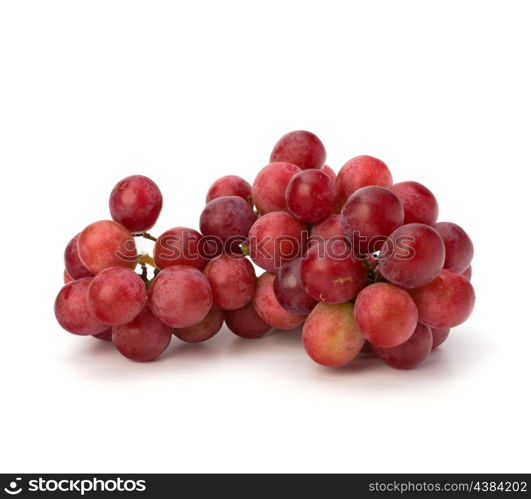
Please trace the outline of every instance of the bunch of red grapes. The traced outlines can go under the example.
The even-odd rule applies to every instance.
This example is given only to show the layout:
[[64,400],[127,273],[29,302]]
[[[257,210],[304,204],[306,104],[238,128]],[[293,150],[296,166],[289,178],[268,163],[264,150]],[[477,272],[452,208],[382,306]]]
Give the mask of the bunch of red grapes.
[[[65,284],[55,300],[55,316],[62,327],[72,333],[111,341],[119,352],[135,361],[149,361],[164,353],[173,335],[185,342],[203,342],[213,337],[225,323],[230,331],[243,338],[260,338],[272,329],[291,330],[302,326],[302,341],[307,354],[320,365],[339,367],[351,362],[360,352],[375,354],[390,366],[403,369],[415,367],[448,337],[450,329],[463,323],[472,312],[476,296],[470,282],[473,245],[467,233],[455,223],[438,222],[438,202],[430,190],[416,181],[394,183],[387,165],[372,156],[357,156],[346,163],[337,174],[325,164],[326,150],[318,137],[308,131],[294,131],[283,136],[275,145],[268,164],[258,174],[252,186],[241,177],[230,175],[216,180],[209,189],[199,221],[199,231],[185,227],[173,227],[156,238],[147,232],[156,222],[162,207],[162,195],[155,182],[139,174],[123,179],[112,190],[109,203],[112,220],[94,221],[68,243],[65,253]],[[154,240],[153,255],[137,253],[135,236]],[[265,271],[257,278],[255,266]]]

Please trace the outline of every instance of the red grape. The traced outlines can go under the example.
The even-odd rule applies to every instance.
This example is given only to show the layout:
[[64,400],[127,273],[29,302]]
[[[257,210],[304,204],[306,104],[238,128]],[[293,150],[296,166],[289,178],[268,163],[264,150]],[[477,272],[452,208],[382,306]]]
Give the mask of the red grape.
[[208,262],[202,255],[202,237],[200,233],[192,229],[184,227],[175,227],[164,232],[156,241],[153,251],[154,260],[156,265],[160,270],[175,265],[190,265],[202,271]]
[[297,259],[284,263],[279,270],[274,280],[273,287],[276,298],[283,308],[292,313],[306,315],[313,309],[317,302],[305,292],[302,285],[300,272],[301,262],[301,257]]
[[251,204],[252,204],[252,197],[251,186],[247,181],[240,177],[235,175],[228,175],[220,178],[213,183],[209,189],[206,198],[206,203],[208,203],[214,199],[227,196],[237,196],[242,198]]
[[150,308],[146,305],[140,314],[127,324],[113,327],[112,338],[113,344],[120,353],[131,360],[142,362],[153,360],[164,352],[170,343],[172,335],[172,328],[164,324],[151,312]]
[[212,238],[212,242],[217,243],[216,253],[218,254],[224,251],[238,253],[240,244],[246,241],[250,229],[257,218],[248,202],[237,196],[226,196],[217,198],[209,202],[202,211],[200,218],[200,229],[203,235],[208,236]]
[[63,287],[55,299],[54,310],[56,318],[60,325],[66,330],[71,333],[79,335],[92,335],[100,333],[106,330],[108,326],[99,321],[90,309],[88,301],[88,288],[93,278],[87,277],[70,282]]
[[270,325],[263,321],[256,311],[251,301],[244,307],[235,310],[225,311],[224,316],[227,327],[235,334],[243,338],[254,339],[261,337],[271,329]]
[[359,293],[355,303],[355,317],[361,329],[362,333],[371,344],[382,347],[393,347],[401,344],[408,340],[415,330],[418,320],[418,311],[412,298],[406,291],[392,284],[380,282],[372,284],[365,288]]
[[472,275],[472,267],[470,264],[462,273],[462,275],[468,279],[470,282]]
[[212,306],[213,301],[211,287],[206,277],[198,269],[187,266],[176,265],[162,270],[152,282],[149,289],[148,296],[149,304],[154,315],[167,325],[178,328],[191,326],[203,320]]
[[418,182],[410,181],[405,181],[391,186],[390,189],[398,196],[402,203],[404,208],[404,224],[415,223],[420,223],[430,225],[436,222],[439,210],[437,200],[431,191],[426,187]]
[[443,267],[445,255],[444,243],[438,233],[428,225],[414,223],[400,227],[393,232],[388,240],[384,244],[380,252],[379,271],[385,279],[399,286],[409,288],[419,287],[429,283],[439,274]]
[[352,257],[350,247],[345,241],[332,239],[320,244],[312,245],[303,259],[301,265],[301,278],[303,287],[306,293],[317,301],[334,304],[350,301],[361,291],[367,280],[367,269],[361,261]]
[[286,197],[288,210],[295,218],[302,222],[308,223],[312,223],[320,221],[327,217],[333,210],[335,202],[335,186],[331,179],[323,171],[317,170],[303,170],[292,177],[286,189]]
[[146,231],[155,225],[161,211],[163,202],[161,193],[157,185],[150,178],[140,175],[134,175],[125,178],[117,183],[110,195],[109,204],[111,215],[114,220],[124,226],[132,232],[141,232]]
[[431,328],[432,335],[433,341],[432,350],[436,348],[442,344],[448,337],[450,332],[450,328],[445,328],[439,329],[435,328]]
[[324,165],[326,158],[326,152],[324,146],[318,137],[309,131],[297,130],[285,134],[275,145],[270,157],[270,162],[277,162],[281,161],[291,163],[296,165],[303,169],[319,169]]
[[252,187],[252,197],[259,213],[263,215],[270,212],[287,210],[286,197],[286,189],[291,178],[301,170],[298,166],[288,163],[280,162],[269,164],[262,168],[256,177]]
[[241,308],[251,301],[254,295],[256,284],[256,278],[254,269],[249,260],[242,256],[222,254],[209,262],[204,272],[212,288],[214,305],[222,310],[231,310]]
[[430,328],[424,325],[419,323],[416,327],[414,332],[408,340],[401,344],[393,347],[385,348],[373,345],[372,348],[376,355],[382,359],[385,363],[394,368],[399,369],[410,369],[415,367],[427,358],[432,349],[432,334]]
[[276,275],[267,272],[258,277],[256,292],[252,303],[257,313],[264,322],[275,328],[288,330],[293,329],[301,325],[305,319],[304,315],[295,314],[288,311],[283,308],[278,301],[274,293],[273,284]]
[[433,328],[452,328],[464,322],[470,315],[473,309],[475,301],[475,295],[474,290],[469,280],[465,277],[445,269],[432,282],[421,287],[410,290],[410,293],[414,300],[417,306],[419,314],[419,322]]
[[64,270],[63,277],[64,284],[66,284],[73,281],[74,279],[70,276],[66,270]]
[[337,214],[332,214],[312,227],[311,232],[310,244],[314,244],[316,242],[322,242],[332,238],[337,239],[344,239],[342,227],[341,215]]
[[78,254],[82,262],[89,271],[95,274],[106,268],[116,266],[121,266],[133,269],[136,265],[137,261],[137,252],[135,243],[130,232],[122,225],[114,221],[102,220],[89,225],[80,233],[77,245]]
[[104,270],[92,279],[88,291],[89,307],[93,314],[102,322],[109,325],[117,325],[126,324],[133,320],[144,308],[146,300],[146,287],[140,276],[133,271],[123,267],[112,267]]
[[303,344],[308,355],[316,362],[322,365],[332,367],[339,367],[345,365],[358,355],[364,344],[365,340],[360,331],[353,314],[353,305],[349,303],[339,304],[328,304],[320,303],[313,310],[305,321],[302,334]]
[[103,341],[108,341],[108,342],[112,341],[112,327],[100,333],[93,335],[92,336],[97,339]]
[[341,169],[338,174],[336,184],[338,200],[341,207],[355,191],[363,187],[370,186],[377,186],[390,187],[392,184],[392,176],[388,168],[385,163],[378,159],[367,155],[362,155],[349,160]]
[[456,224],[448,222],[439,222],[432,227],[439,233],[443,240],[446,251],[446,255],[444,268],[458,273],[464,272],[471,262],[473,257],[474,251],[473,244],[469,236],[461,227]]
[[204,342],[211,338],[220,331],[224,320],[223,311],[218,308],[213,306],[203,320],[196,324],[188,327],[174,329],[175,336],[185,342],[192,343]]
[[370,186],[359,189],[349,197],[341,212],[343,233],[353,244],[354,250],[362,254],[380,249],[387,237],[403,223],[404,213],[402,204],[396,195],[387,188],[376,186]]
[[334,171],[330,166],[326,165],[324,165],[321,170],[331,179],[334,184],[335,185],[337,177],[335,172]]
[[65,249],[64,256],[65,271],[70,275],[73,280],[78,279],[84,277],[90,277],[93,275],[85,266],[82,262],[79,256],[77,246],[80,233],[72,238]]
[[261,216],[250,229],[248,244],[249,254],[254,263],[266,270],[274,273],[280,268],[283,263],[294,259],[301,255],[305,251],[307,244],[308,234],[306,226],[292,217],[289,213],[278,211]]

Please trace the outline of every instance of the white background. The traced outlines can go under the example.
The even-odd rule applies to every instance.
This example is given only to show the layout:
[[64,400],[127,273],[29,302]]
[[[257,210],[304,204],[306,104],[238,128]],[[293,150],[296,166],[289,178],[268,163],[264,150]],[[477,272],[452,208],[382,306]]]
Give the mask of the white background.
[[[275,472],[529,472],[530,418],[529,403],[530,362],[529,207],[531,96],[529,2],[517,2],[370,2],[334,1],[202,2],[70,1],[2,2],[0,9],[0,147],[2,238],[0,471],[7,472]],[[107,200],[114,183],[128,174],[143,173],[153,178],[163,190],[165,207],[153,234],[181,224],[196,227],[208,186],[219,176],[236,173],[252,181],[280,134],[303,127],[319,134],[328,149],[328,163],[336,169],[358,153],[379,156],[390,166],[396,181],[415,179],[428,185],[438,196],[442,220],[457,221],[475,241],[474,277],[478,303],[470,321],[453,331],[447,343],[417,370],[401,372],[369,359],[339,371],[319,367],[304,354],[298,333],[279,333],[258,341],[239,340],[226,330],[208,344],[195,346],[173,343],[160,362],[135,364],[114,352],[111,345],[66,333],[54,322],[53,301],[62,284],[62,252],[68,240],[90,222],[108,217]]]

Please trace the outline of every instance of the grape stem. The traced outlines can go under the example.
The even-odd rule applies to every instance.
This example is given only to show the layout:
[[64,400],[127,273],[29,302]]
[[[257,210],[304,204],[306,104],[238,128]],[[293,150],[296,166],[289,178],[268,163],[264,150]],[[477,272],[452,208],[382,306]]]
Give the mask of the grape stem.
[[141,254],[138,259],[138,263],[142,266],[147,265],[145,264],[152,266],[152,267],[156,267],[156,265],[153,258],[148,254]]
[[157,241],[157,238],[148,233],[149,232],[143,231],[145,232],[140,232],[132,233],[133,237],[143,237],[149,240],[153,241]]

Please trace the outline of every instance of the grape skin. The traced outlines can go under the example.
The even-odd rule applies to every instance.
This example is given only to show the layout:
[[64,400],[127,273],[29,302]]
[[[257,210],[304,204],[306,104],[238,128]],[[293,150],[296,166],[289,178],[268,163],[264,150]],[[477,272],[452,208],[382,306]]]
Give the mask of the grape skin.
[[318,302],[312,298],[304,291],[301,280],[300,269],[302,261],[300,257],[297,259],[284,263],[279,270],[274,280],[273,287],[276,298],[283,308],[290,312],[297,314],[307,315]]
[[472,277],[472,267],[470,264],[462,273],[462,275],[468,279],[470,281]]
[[359,293],[355,303],[355,317],[365,338],[373,345],[381,347],[393,347],[401,344],[408,340],[414,332],[417,325],[419,315],[414,301],[406,291],[392,284],[380,282],[369,285]]
[[333,304],[343,303],[352,300],[363,288],[367,280],[367,269],[361,261],[352,257],[350,248],[344,241],[331,239],[321,244],[312,245],[303,259],[301,265],[301,279],[304,290],[308,295],[318,301]]
[[64,284],[66,284],[73,281],[74,279],[70,276],[66,270],[64,270],[63,276],[63,280]]
[[418,182],[410,181],[393,184],[390,189],[398,196],[402,203],[404,208],[404,224],[419,223],[430,225],[434,224],[438,217],[439,210],[437,200],[431,191],[426,187]]
[[140,276],[133,271],[123,267],[112,267],[104,270],[93,278],[88,289],[88,301],[91,312],[103,323],[112,326],[126,324],[132,320],[143,310],[146,300],[146,287]]
[[205,318],[213,303],[212,291],[208,280],[200,271],[193,267],[177,265],[162,270],[152,282],[148,292],[148,302],[154,315],[164,323],[172,327],[179,328],[191,326],[198,323]]
[[267,165],[260,170],[253,183],[252,188],[252,197],[258,211],[261,215],[277,211],[287,211],[286,195],[286,190],[289,182],[294,175],[301,171],[299,167],[293,164],[282,162],[275,162]]
[[303,169],[320,169],[324,164],[326,160],[326,152],[323,144],[319,138],[314,134],[308,131],[302,130],[296,130],[288,133],[281,137],[274,147],[270,157],[270,162],[286,162],[294,164]]
[[363,347],[365,340],[354,317],[353,305],[349,303],[339,304],[330,304],[318,303],[305,321],[302,334],[303,344],[307,353],[315,362],[328,367],[339,367],[348,363],[356,357]]
[[158,237],[153,250],[154,261],[157,268],[161,270],[174,265],[186,265],[194,267],[200,270],[204,269],[208,261],[202,254],[201,238],[201,234],[193,229],[185,227],[175,227],[168,230]]
[[77,247],[80,234],[78,232],[70,241],[65,249],[64,256],[64,263],[66,272],[73,280],[85,277],[90,277],[93,275],[85,266],[82,262],[79,256]]
[[103,341],[111,342],[112,340],[112,327],[111,327],[101,333],[96,334],[91,336],[97,339]]
[[276,273],[283,264],[302,255],[307,248],[308,232],[306,226],[287,213],[278,211],[261,216],[250,229],[248,243],[249,254],[254,263],[269,272]]
[[249,302],[246,306],[236,310],[225,311],[224,316],[226,324],[230,331],[240,337],[248,339],[256,339],[261,337],[269,331],[271,330],[271,326],[262,320],[260,316],[257,313],[252,302]]
[[335,202],[335,185],[325,173],[319,170],[303,170],[292,177],[286,189],[286,195],[287,207],[290,213],[298,220],[305,223],[313,223],[321,221],[329,215],[333,210]]
[[217,307],[213,306],[203,320],[196,324],[188,327],[174,329],[173,334],[183,341],[189,343],[197,343],[206,341],[210,339],[220,331],[224,321],[223,311]]
[[293,329],[301,325],[304,321],[306,316],[292,313],[286,310],[281,306],[276,297],[274,292],[273,285],[275,275],[267,272],[258,277],[256,292],[252,302],[255,310],[263,321],[273,327],[279,329],[288,330]]
[[202,211],[200,218],[200,231],[205,236],[210,236],[215,241],[219,242],[217,249],[218,254],[224,250],[227,252],[238,252],[240,244],[246,241],[250,228],[256,220],[256,216],[249,204],[241,198],[236,196],[226,196],[217,198],[209,202]]
[[116,222],[107,220],[102,220],[89,225],[80,233],[77,245],[78,254],[82,262],[89,271],[95,275],[105,268],[117,266],[121,266],[134,269],[137,262],[137,252],[135,243],[130,232],[122,225]]
[[376,186],[370,186],[359,189],[349,197],[341,212],[343,234],[352,242],[354,250],[362,254],[379,250],[387,237],[396,229],[403,224],[404,214],[402,204],[397,196],[387,188]]
[[326,165],[324,165],[321,170],[331,179],[335,186],[337,176],[335,172],[330,166]]
[[97,319],[97,318],[91,311],[88,302],[88,288],[93,278],[85,277],[71,282],[65,285],[57,295],[54,306],[54,313],[59,324],[67,331],[73,334],[80,335],[92,335],[104,332],[109,327]]
[[206,199],[206,203],[208,203],[214,199],[227,196],[237,196],[252,204],[252,197],[251,186],[247,181],[240,177],[235,175],[227,175],[218,179],[212,184],[207,193]]
[[113,327],[112,334],[112,341],[117,350],[128,359],[139,362],[145,362],[153,360],[158,357],[166,350],[170,343],[172,336],[172,329],[155,317],[148,306],[146,305],[140,314],[128,324]]
[[223,310],[231,310],[241,308],[251,301],[254,295],[256,284],[256,278],[254,268],[250,262],[242,256],[222,254],[218,257],[210,261],[204,271],[212,289],[214,305]]
[[471,263],[474,253],[473,243],[468,235],[459,225],[449,222],[439,222],[432,227],[439,233],[443,240],[445,246],[446,254],[444,268],[459,273],[463,273]]
[[429,226],[424,224],[413,223],[399,227],[390,236],[389,240],[385,242],[380,252],[379,271],[387,281],[402,287],[409,288],[420,287],[432,281],[439,274],[443,267],[445,259],[445,249],[443,241],[437,232]]
[[432,349],[433,340],[431,330],[426,326],[419,323],[416,327],[414,332],[406,342],[396,346],[388,348],[384,348],[372,345],[372,348],[375,354],[391,367],[398,369],[410,369],[416,367],[427,358]]
[[163,201],[161,192],[157,185],[150,178],[140,175],[134,175],[125,178],[118,182],[111,193],[109,201],[109,206],[112,218],[132,232],[141,232],[146,231],[154,226],[161,212]]
[[340,214],[331,214],[326,218],[313,226],[311,230],[310,245],[314,244],[316,242],[322,242],[332,238],[346,240],[343,235],[341,216]]
[[337,176],[336,185],[338,201],[340,208],[345,203],[350,196],[359,189],[368,186],[375,186],[390,187],[393,181],[391,173],[384,162],[376,158],[364,155],[351,158],[340,170]]
[[439,329],[455,327],[464,322],[471,315],[475,301],[475,295],[473,287],[466,277],[445,269],[433,281],[424,286],[409,290],[418,308],[420,322],[430,327]]
[[450,328],[445,328],[439,329],[435,328],[431,328],[432,335],[433,341],[432,350],[433,350],[442,344],[448,337],[450,332]]

